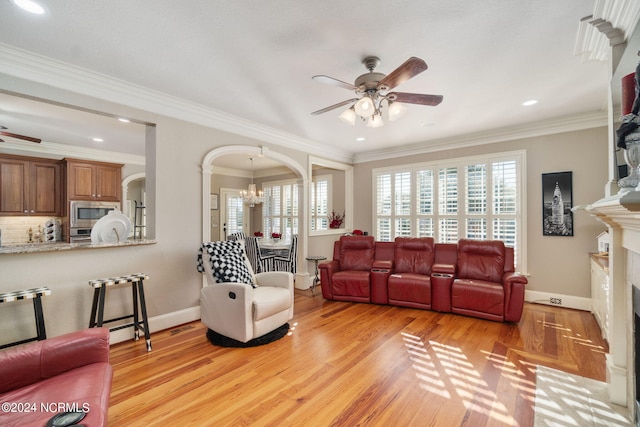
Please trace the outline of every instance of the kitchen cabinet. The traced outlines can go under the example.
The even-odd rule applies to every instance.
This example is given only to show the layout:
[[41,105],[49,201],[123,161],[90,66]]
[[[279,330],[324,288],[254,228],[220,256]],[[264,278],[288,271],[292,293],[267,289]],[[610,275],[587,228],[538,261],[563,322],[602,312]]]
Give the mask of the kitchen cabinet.
[[84,160],[64,159],[66,167],[67,191],[66,200],[85,200],[108,201],[115,201],[120,202],[121,198],[121,172],[123,165],[118,164],[88,161]]
[[61,165],[59,161],[55,160],[6,155],[0,155],[0,216],[22,216],[27,215],[50,216],[60,216],[62,212],[62,186]]

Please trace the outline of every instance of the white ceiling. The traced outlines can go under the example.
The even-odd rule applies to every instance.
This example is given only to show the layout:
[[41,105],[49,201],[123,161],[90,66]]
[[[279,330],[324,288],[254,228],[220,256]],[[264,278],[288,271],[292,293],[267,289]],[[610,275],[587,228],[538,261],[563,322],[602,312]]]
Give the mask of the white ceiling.
[[[6,132],[42,139],[44,144],[50,143],[65,144],[101,150],[115,151],[129,154],[144,155],[145,128],[143,124],[120,122],[117,118],[60,105],[48,103],[26,97],[0,92],[0,125],[7,127]],[[0,135],[0,139],[20,143],[19,139]],[[104,141],[94,141],[95,137]]]
[[[347,155],[393,149],[410,143],[427,147],[445,139],[567,117],[606,111],[608,71],[605,61],[585,61],[574,53],[579,20],[593,13],[595,0],[495,0],[475,1],[443,0],[295,1],[125,0],[38,0],[48,10],[44,16],[33,16],[15,7],[10,0],[0,0],[0,39],[4,44],[98,73],[250,121],[262,129],[272,129]],[[395,89],[399,91],[444,95],[444,101],[437,108],[409,104],[407,116],[382,128],[370,129],[361,124],[352,127],[337,120],[342,108],[314,117],[311,112],[353,97],[350,91],[311,80],[312,75],[323,74],[351,83],[366,70],[360,61],[370,54],[382,58],[377,71],[387,74],[413,55],[424,59],[430,68]],[[0,122],[12,131],[63,143],[95,136],[89,129],[79,127],[71,134],[67,125],[56,127],[50,114],[37,113],[35,109],[16,112],[6,97],[0,97]],[[522,102],[537,98],[537,105],[523,108]],[[118,140],[125,141],[127,129],[120,126]]]

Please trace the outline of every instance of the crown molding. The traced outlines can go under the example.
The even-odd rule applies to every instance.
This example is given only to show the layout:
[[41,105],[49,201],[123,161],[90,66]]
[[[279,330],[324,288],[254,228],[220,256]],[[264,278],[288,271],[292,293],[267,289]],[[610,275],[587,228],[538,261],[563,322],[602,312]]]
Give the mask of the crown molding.
[[251,172],[246,170],[241,170],[234,168],[215,166],[214,169],[214,174],[216,175],[231,176],[243,178],[251,178]]
[[606,126],[606,114],[594,113],[575,117],[558,119],[526,125],[499,129],[477,134],[472,134],[392,148],[355,154],[333,148],[325,149],[319,142],[303,138],[271,128],[195,103],[191,102],[82,68],[0,43],[0,72],[5,74],[139,109],[218,129],[309,154],[349,164],[393,158],[449,149],[466,147],[561,132]]
[[640,18],[640,3],[636,0],[596,0],[593,14],[583,18],[579,21],[574,53],[576,55],[582,55],[583,61],[595,60],[606,61],[610,58],[611,47],[625,42],[633,32]]
[[[214,170],[214,174],[217,175],[231,176],[243,178],[252,178],[252,171],[244,169],[240,169],[232,168],[227,167],[215,166]],[[287,174],[292,172],[290,168],[286,167],[275,167],[277,168],[272,168],[257,170],[253,170],[253,178],[259,178],[270,177],[270,176]]]
[[34,143],[21,141],[5,137],[5,141],[0,143],[0,152],[7,154],[24,155],[57,159],[61,159],[65,157],[71,157],[104,162],[128,164],[131,165],[145,165],[145,156],[122,153],[70,145],[44,141],[38,144]]
[[400,157],[417,155],[445,150],[457,149],[481,145],[515,140],[527,138],[607,126],[608,122],[608,116],[606,112],[596,112],[579,115],[569,116],[524,125],[501,128],[483,132],[436,140],[387,149],[370,151],[356,154],[354,160],[354,164]]
[[353,154],[333,148],[327,150],[319,142],[301,137],[243,119],[200,104],[191,102],[83,68],[17,48],[0,42],[0,72],[10,75],[127,106],[240,135],[286,148],[314,154],[345,162],[351,162]]

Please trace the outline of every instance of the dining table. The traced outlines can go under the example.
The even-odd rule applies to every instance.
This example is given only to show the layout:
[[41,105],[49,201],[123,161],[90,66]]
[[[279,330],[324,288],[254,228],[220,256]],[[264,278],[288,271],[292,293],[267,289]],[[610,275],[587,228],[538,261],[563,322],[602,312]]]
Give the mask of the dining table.
[[273,255],[280,256],[287,256],[291,246],[291,241],[283,239],[259,238],[258,241],[258,246],[262,255],[265,256]]

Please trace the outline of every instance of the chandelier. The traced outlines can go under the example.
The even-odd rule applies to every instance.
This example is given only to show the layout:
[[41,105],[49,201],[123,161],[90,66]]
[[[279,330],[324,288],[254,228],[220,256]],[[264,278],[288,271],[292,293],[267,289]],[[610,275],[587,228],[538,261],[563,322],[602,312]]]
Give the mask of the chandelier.
[[255,207],[256,204],[262,203],[264,199],[262,190],[257,191],[256,186],[253,181],[253,157],[250,158],[251,164],[251,182],[248,187],[248,190],[241,190],[240,193],[244,203],[249,204],[249,207]]

